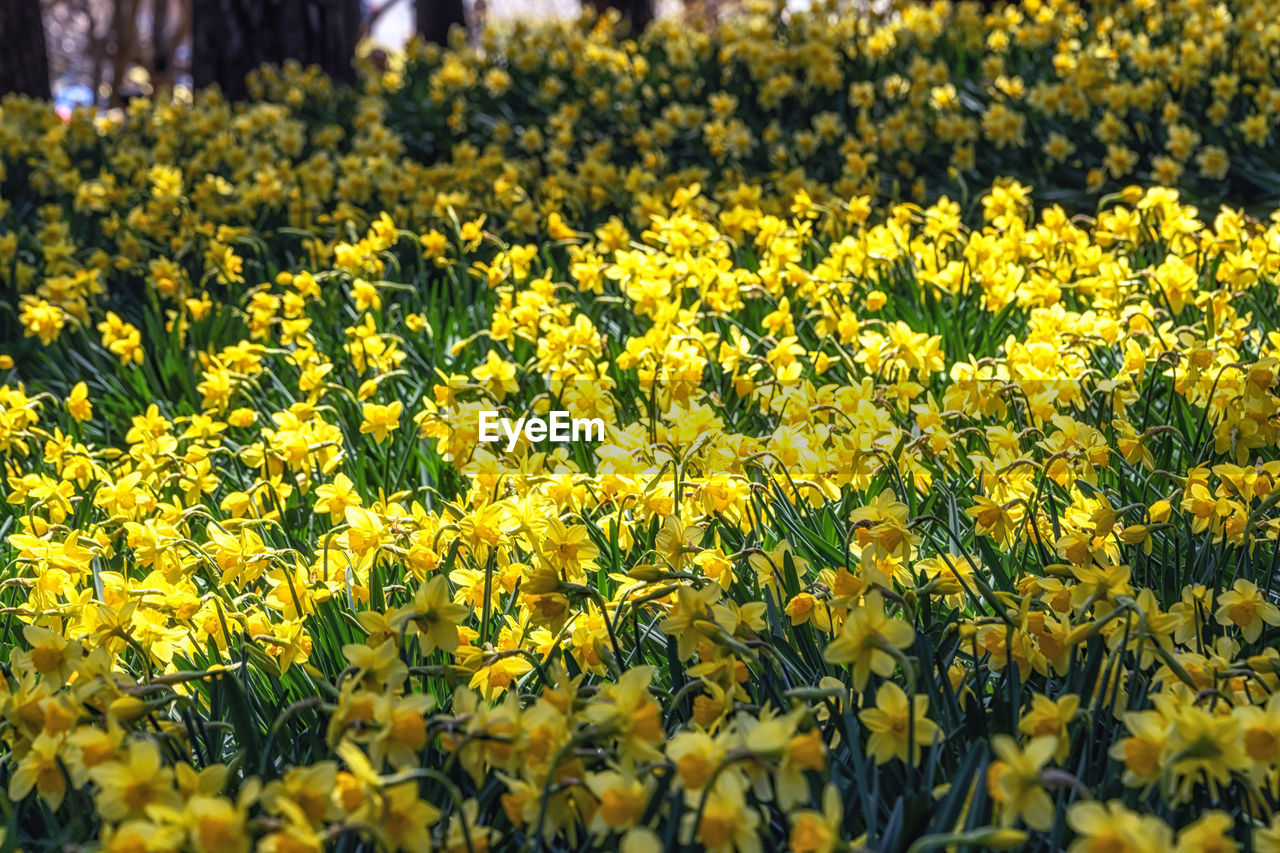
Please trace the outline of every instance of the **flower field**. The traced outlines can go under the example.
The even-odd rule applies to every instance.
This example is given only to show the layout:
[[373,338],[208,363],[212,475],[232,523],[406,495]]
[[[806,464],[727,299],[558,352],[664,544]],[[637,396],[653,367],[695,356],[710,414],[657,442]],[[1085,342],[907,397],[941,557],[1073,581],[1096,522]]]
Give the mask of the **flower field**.
[[[763,2],[709,31],[662,21],[635,40],[594,19],[489,32],[482,50],[414,45],[351,92],[297,66],[258,72],[246,105],[203,91],[189,104],[134,102],[121,114],[55,115],[48,105],[10,96],[0,103],[0,536],[0,807],[5,849],[302,853],[321,850],[783,850],[1280,851],[1280,546],[1280,149],[1272,129],[1280,112],[1280,25],[1264,0],[1095,3],[1028,1],[987,14],[975,3],[911,5],[886,18],[796,12],[786,24]],[[607,425],[603,442],[481,441],[481,412],[517,418],[563,410]]]

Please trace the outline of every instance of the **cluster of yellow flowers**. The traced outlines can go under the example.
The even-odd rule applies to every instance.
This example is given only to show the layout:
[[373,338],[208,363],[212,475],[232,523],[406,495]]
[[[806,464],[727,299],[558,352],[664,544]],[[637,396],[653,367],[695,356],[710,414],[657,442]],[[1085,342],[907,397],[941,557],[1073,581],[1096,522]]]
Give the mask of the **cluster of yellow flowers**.
[[[421,260],[423,242],[383,217],[357,242],[332,245],[333,272],[283,272],[184,328],[187,341],[234,313],[248,336],[201,352],[194,385],[131,415],[118,433],[95,407],[136,364],[114,359],[123,321],[98,343],[70,310],[46,299],[21,320],[43,353],[97,349],[103,368],[60,399],[11,382],[0,390],[14,556],[5,617],[22,626],[3,700],[11,800],[35,796],[50,809],[91,797],[108,846],[237,850],[256,834],[269,849],[314,849],[346,831],[401,849],[475,849],[509,836],[657,850],[668,833],[713,849],[755,850],[774,831],[798,850],[830,850],[859,832],[884,845],[883,804],[849,785],[883,771],[886,788],[947,805],[936,839],[1007,847],[1065,817],[1081,839],[1164,850],[1173,831],[1161,819],[1090,799],[1134,789],[1166,807],[1221,806],[1178,830],[1190,850],[1254,829],[1256,849],[1276,849],[1267,803],[1280,781],[1280,659],[1267,632],[1280,618],[1266,588],[1277,535],[1277,334],[1258,324],[1280,261],[1280,225],[1265,227],[1224,209],[1210,227],[1168,189],[1138,190],[1086,225],[1050,207],[1033,218],[1024,186],[995,186],[984,199],[984,226],[968,230],[950,201],[870,215],[864,199],[826,209],[801,196],[787,219],[739,208],[715,215],[690,187],[635,241],[616,226],[527,247],[473,234],[486,325],[458,327],[424,377],[409,371],[450,328],[426,288],[358,277],[404,250]],[[600,446],[498,448],[478,442],[479,410],[544,411],[553,403],[611,425]],[[929,305],[972,326],[933,328]],[[281,742],[310,738],[303,761]],[[922,765],[936,787],[913,794]],[[450,245],[465,257],[469,243],[459,227]],[[959,772],[979,753],[984,773]]]
[[[955,198],[1000,176],[1012,176],[1089,208],[1096,197],[1136,178],[1193,192],[1196,200],[1273,199],[1280,190],[1280,171],[1272,129],[1280,112],[1280,83],[1270,58],[1280,44],[1280,28],[1269,0],[1078,3],[1074,0],[1023,0],[989,12],[976,2],[891,3],[888,15],[837,13],[838,4],[819,0],[808,13],[785,12],[782,0],[748,0],[745,13],[707,31],[668,19],[634,40],[618,41],[609,26],[527,27],[488,35],[482,50],[443,52],[419,44],[405,64],[369,78],[369,92],[383,92],[409,149],[484,171],[500,166],[491,204],[522,233],[534,234],[540,213],[567,208],[577,214],[630,213],[641,226],[677,187],[700,181],[722,206],[760,203],[777,215],[802,188],[820,202],[877,192],[922,203],[946,192]],[[264,87],[279,99],[288,84]]]
[[[678,188],[700,182],[719,205],[753,207],[781,216],[800,190],[822,204],[863,195],[924,203],[945,194],[962,201],[998,176],[1015,176],[1055,199],[1085,207],[1134,179],[1180,188],[1195,201],[1257,201],[1280,193],[1280,170],[1270,130],[1280,106],[1280,85],[1268,60],[1280,39],[1268,0],[1099,3],[1091,20],[1071,0],[1033,0],[984,15],[977,3],[909,3],[889,18],[835,14],[825,1],[784,21],[773,2],[758,0],[711,32],[662,21],[638,39],[621,40],[606,21],[488,32],[482,50],[416,44],[386,72],[369,65],[364,94],[337,89],[324,75],[294,66],[258,73],[251,83],[260,100],[234,110],[211,92],[198,93],[193,103],[155,106],[139,99],[118,117],[78,111],[68,123],[37,105],[10,100],[0,127],[0,182],[9,174],[34,191],[20,213],[30,229],[0,232],[0,269],[25,291],[38,282],[77,303],[100,293],[104,283],[81,268],[134,272],[161,295],[190,294],[188,254],[198,253],[217,283],[239,282],[237,245],[247,225],[269,235],[279,227],[327,232],[350,221],[363,228],[382,210],[409,227],[483,215],[511,239],[542,236],[549,217],[593,226],[614,217],[642,229]],[[326,243],[295,234],[296,254],[324,267]],[[97,230],[90,247],[70,236],[68,214],[92,219]]]
[[[1280,554],[1279,214],[1264,221],[1231,207],[1199,211],[1173,186],[1121,187],[1088,216],[1035,198],[1056,188],[1003,178],[981,192],[917,203],[886,196],[878,172],[844,175],[853,155],[926,161],[912,134],[942,139],[925,109],[965,125],[974,98],[994,99],[975,131],[1011,159],[1060,115],[1137,121],[1145,99],[1215,89],[1227,114],[1262,95],[1268,52],[1280,27],[1258,23],[1263,4],[1178,3],[1182,18],[1139,1],[1098,12],[1088,42],[1075,9],[1032,1],[984,18],[972,5],[919,7],[882,22],[798,15],[783,36],[756,13],[708,35],[664,25],[622,44],[604,26],[523,31],[479,54],[414,47],[409,65],[370,79],[361,96],[299,68],[257,74],[258,102],[232,107],[203,92],[192,106],[133,104],[124,116],[56,118],[46,104],[0,101],[0,325],[0,458],[4,463],[0,789],[7,841],[31,849],[91,842],[113,853],[301,853],[335,847],[463,853],[516,847],[831,851],[952,849],[1280,852],[1280,614],[1273,585]],[[542,417],[555,410],[607,424],[603,442],[481,441],[481,413]],[[546,127],[484,125],[494,144],[460,143],[431,166],[413,159],[436,140],[392,127],[440,120],[458,135],[501,105],[550,109]],[[805,139],[757,138],[751,115],[775,126],[849,88],[849,105]],[[1063,82],[1054,111],[1031,103],[1049,92],[1021,78],[1042,48]],[[796,173],[790,160],[809,145],[838,172]],[[592,80],[602,96],[574,114],[564,91]],[[1219,63],[1235,67],[1241,88],[1217,93]],[[703,91],[708,62],[726,69],[721,91]],[[841,63],[870,63],[868,93]]]

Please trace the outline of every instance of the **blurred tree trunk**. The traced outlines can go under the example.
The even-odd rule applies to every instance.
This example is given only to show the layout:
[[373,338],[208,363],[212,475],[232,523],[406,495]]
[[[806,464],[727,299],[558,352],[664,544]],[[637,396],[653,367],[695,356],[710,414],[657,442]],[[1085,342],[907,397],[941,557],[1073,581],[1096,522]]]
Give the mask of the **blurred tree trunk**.
[[426,41],[447,46],[449,30],[455,25],[466,26],[466,17],[462,0],[415,0],[416,30]]
[[50,97],[49,72],[41,10],[39,0],[0,0],[0,95],[15,92],[45,99]]
[[115,51],[112,57],[112,70],[110,106],[117,107],[124,105],[124,92],[125,74],[131,63],[135,61],[136,39],[136,26],[138,6],[138,0],[114,0],[111,29],[115,36]]
[[597,12],[603,14],[608,8],[614,8],[619,10],[634,32],[638,33],[646,27],[654,18],[654,0],[589,0]]
[[172,56],[167,39],[168,21],[170,4],[168,0],[153,0],[151,39],[151,83],[157,94],[162,90],[166,90],[172,87]]
[[194,0],[192,23],[192,77],[197,88],[217,83],[228,98],[240,101],[248,97],[244,76],[264,63],[278,64],[292,58],[306,65],[316,64],[338,82],[355,82],[355,73],[352,63],[361,25],[360,0]]

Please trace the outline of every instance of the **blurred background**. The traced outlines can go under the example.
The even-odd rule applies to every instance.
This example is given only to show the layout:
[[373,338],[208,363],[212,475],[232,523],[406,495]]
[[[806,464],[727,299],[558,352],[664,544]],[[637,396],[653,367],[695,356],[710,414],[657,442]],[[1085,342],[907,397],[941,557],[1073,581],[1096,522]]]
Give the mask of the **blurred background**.
[[[137,0],[0,0],[0,93],[13,92],[53,98],[63,114],[81,105],[109,108],[124,106],[132,96],[149,96],[161,89],[177,98],[189,97],[191,87],[217,82],[230,98],[241,98],[243,73],[258,64],[291,58],[317,63],[339,78],[358,42],[397,50],[417,31],[429,41],[445,42],[450,27],[461,23],[473,39],[487,22],[519,18],[567,18],[582,13],[581,0]],[[617,8],[621,27],[641,28],[655,17],[682,16],[705,23],[734,10],[743,0],[584,0],[597,11]],[[788,0],[792,7],[808,5],[808,0]]]

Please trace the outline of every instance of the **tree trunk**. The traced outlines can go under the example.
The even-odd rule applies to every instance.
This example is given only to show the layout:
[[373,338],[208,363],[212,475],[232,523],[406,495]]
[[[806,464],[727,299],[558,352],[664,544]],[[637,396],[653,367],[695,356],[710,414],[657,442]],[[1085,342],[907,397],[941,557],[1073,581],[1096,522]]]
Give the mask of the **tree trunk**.
[[614,8],[620,11],[635,33],[641,32],[654,18],[654,0],[589,0],[597,12],[603,14],[608,8]]
[[197,88],[217,83],[230,100],[242,100],[248,97],[244,76],[265,63],[278,64],[293,58],[305,65],[317,65],[338,82],[355,82],[352,62],[361,24],[359,0],[196,0],[192,5],[192,77]]
[[150,73],[152,87],[158,99],[162,91],[168,91],[172,85],[172,76],[171,57],[168,51],[168,20],[170,0],[152,0],[151,56]]
[[39,0],[0,0],[0,95],[12,92],[48,99],[50,95],[49,73],[41,9]]
[[447,46],[449,30],[455,25],[466,27],[465,11],[462,0],[416,0],[415,5],[417,31],[426,41]]
[[125,99],[124,87],[126,71],[136,61],[137,13],[138,0],[115,0],[112,27],[115,38],[115,50],[112,60],[112,72],[110,106],[115,107],[123,106]]

